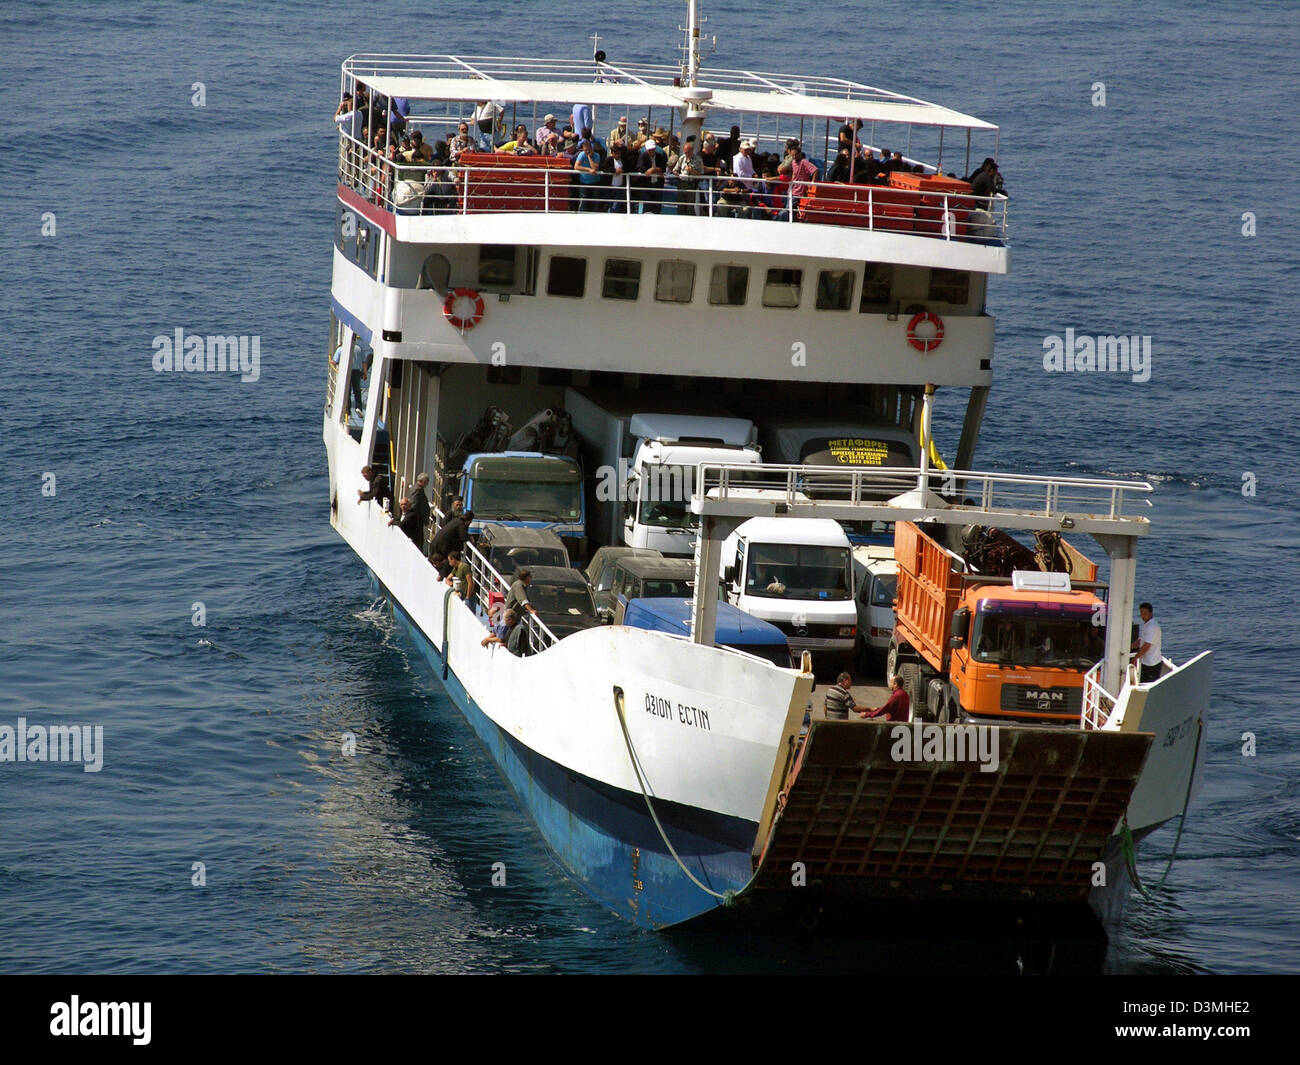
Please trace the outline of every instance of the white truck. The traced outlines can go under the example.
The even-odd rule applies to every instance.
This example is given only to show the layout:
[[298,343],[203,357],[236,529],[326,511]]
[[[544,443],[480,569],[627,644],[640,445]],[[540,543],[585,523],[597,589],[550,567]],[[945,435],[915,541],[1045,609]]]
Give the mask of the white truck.
[[851,545],[842,527],[834,520],[775,517],[754,517],[744,522],[724,540],[721,553],[722,578],[726,599],[738,608],[775,625],[786,634],[793,654],[811,650],[816,667],[827,663],[848,664],[856,654],[857,619]]
[[895,630],[894,600],[897,594],[897,565],[894,546],[890,545],[862,545],[853,548],[859,642],[863,657],[874,656],[883,660]]
[[666,556],[692,556],[697,535],[697,519],[688,511],[696,467],[701,463],[756,464],[760,461],[754,424],[747,419],[704,413],[701,405],[679,395],[604,396],[596,392],[568,388],[563,404],[582,443],[581,451],[588,480],[587,492],[590,533],[599,543],[656,549]]

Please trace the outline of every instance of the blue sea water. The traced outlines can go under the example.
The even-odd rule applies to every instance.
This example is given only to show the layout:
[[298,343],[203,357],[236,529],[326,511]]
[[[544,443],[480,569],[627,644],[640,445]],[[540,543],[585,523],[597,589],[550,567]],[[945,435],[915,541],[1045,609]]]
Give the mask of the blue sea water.
[[[784,939],[753,946],[646,935],[606,913],[560,873],[466,726],[372,599],[362,568],[330,528],[321,422],[329,293],[338,62],[352,51],[585,54],[594,30],[613,60],[672,59],[685,6],[610,0],[599,9],[546,3],[32,3],[0,7],[11,111],[0,153],[7,188],[0,285],[6,371],[0,378],[8,522],[1,542],[0,721],[98,722],[106,735],[102,773],[66,765],[0,764],[0,970],[11,972],[626,972],[793,971],[901,965],[891,954]],[[1205,790],[1191,812],[1165,889],[1134,902],[1102,965],[1109,972],[1293,972],[1300,968],[1300,666],[1296,666],[1297,420],[1296,56],[1300,15],[1292,2],[1123,4],[761,3],[707,4],[718,66],[846,76],[934,100],[998,124],[1013,225],[1013,273],[992,283],[997,376],[978,456],[981,467],[1141,476],[1156,485],[1153,534],[1139,550],[1140,596],[1156,602],[1170,656],[1217,653]],[[176,330],[261,337],[259,380],[153,372],[151,339]],[[1150,334],[1152,379],[1043,372],[1043,338],[1070,328],[1089,334]],[[1140,874],[1158,882],[1176,830],[1171,824],[1143,845]],[[342,733],[357,735],[357,757],[340,754]],[[492,863],[506,863],[507,886],[491,886]],[[940,441],[959,414],[941,409]]]

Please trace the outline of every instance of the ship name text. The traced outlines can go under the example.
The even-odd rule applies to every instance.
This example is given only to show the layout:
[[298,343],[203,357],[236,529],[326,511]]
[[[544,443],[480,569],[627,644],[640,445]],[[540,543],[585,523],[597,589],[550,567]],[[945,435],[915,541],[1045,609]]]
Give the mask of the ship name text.
[[666,698],[645,693],[645,710],[652,715],[666,719],[675,718],[679,723],[696,727],[711,732],[708,710],[681,703],[674,703]]

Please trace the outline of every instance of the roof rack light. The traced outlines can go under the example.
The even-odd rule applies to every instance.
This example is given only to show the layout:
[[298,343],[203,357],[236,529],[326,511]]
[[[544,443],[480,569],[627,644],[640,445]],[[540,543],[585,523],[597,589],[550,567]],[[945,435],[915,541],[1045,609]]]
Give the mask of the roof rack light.
[[1012,572],[1012,586],[1014,590],[1055,592],[1068,592],[1072,590],[1070,576],[1066,573],[1017,570]]

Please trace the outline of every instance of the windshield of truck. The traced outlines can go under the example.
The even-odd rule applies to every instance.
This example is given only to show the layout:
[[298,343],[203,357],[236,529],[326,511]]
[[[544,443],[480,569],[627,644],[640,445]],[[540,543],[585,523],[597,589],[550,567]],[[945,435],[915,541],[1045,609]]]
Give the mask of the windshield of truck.
[[976,661],[1002,665],[1086,670],[1100,660],[1104,653],[1105,627],[1093,624],[1093,612],[1090,607],[1024,603],[980,606],[976,613],[971,638],[972,655]]
[[897,576],[892,575],[880,575],[875,577],[872,585],[870,603],[873,606],[892,608],[897,589]]
[[563,548],[546,547],[493,547],[488,558],[490,563],[501,575],[508,575],[521,568],[540,566],[551,566],[568,567],[569,561],[567,554]]
[[692,583],[687,579],[661,578],[645,579],[639,591],[639,596],[646,598],[690,598],[693,594]]
[[676,465],[648,465],[643,468],[639,491],[639,522],[644,525],[666,528],[692,528],[698,525],[698,516],[691,514],[688,507],[695,468]]
[[595,621],[594,609],[589,591],[585,586],[571,585],[554,585],[542,584],[535,581],[528,588],[528,599],[535,609],[545,617],[554,616],[562,620],[584,618]]
[[755,544],[749,549],[745,588],[747,595],[771,598],[792,599],[843,600],[851,598],[851,557],[848,548],[841,547],[786,544]]
[[485,459],[476,461],[472,470],[473,490],[469,506],[474,512],[476,520],[498,520],[577,521],[581,519],[581,473],[575,465],[565,462],[539,462],[517,459]]

